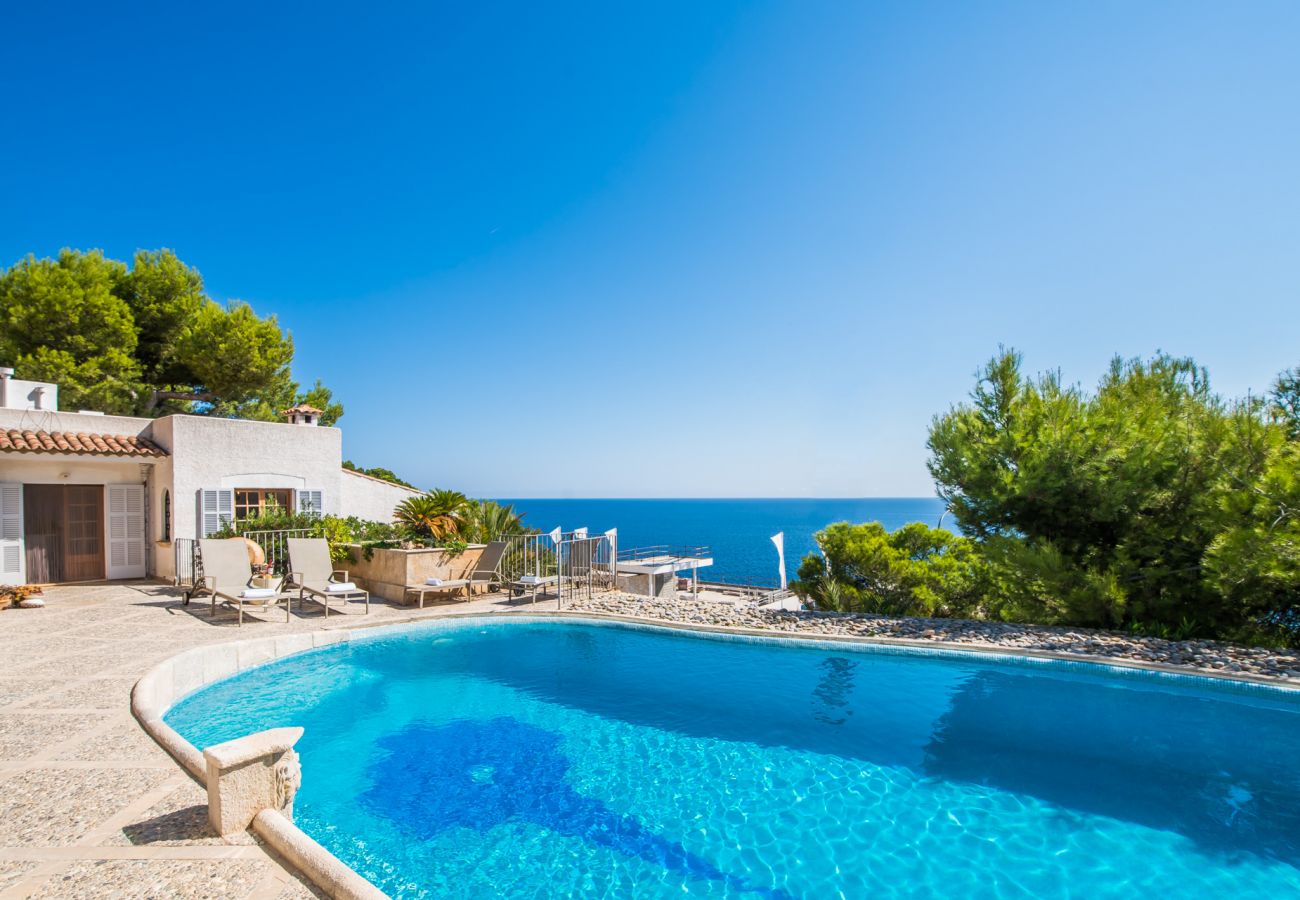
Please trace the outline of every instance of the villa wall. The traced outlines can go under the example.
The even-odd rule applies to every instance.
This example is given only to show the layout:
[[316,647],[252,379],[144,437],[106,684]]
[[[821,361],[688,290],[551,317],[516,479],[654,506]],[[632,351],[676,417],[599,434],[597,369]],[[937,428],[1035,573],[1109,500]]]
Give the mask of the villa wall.
[[[139,435],[152,438],[147,432],[155,420],[146,418],[115,416],[69,412],[45,411],[5,408],[0,408],[0,430],[43,430],[51,432],[62,432]],[[171,449],[158,441],[166,449]]]
[[173,535],[190,538],[198,536],[199,492],[206,489],[273,488],[321,491],[324,514],[343,515],[341,431],[337,428],[178,415],[170,417],[173,491],[175,502]]
[[403,501],[413,496],[419,496],[420,491],[343,469],[340,480],[341,496],[341,508],[344,514],[373,521],[392,522],[395,508]]

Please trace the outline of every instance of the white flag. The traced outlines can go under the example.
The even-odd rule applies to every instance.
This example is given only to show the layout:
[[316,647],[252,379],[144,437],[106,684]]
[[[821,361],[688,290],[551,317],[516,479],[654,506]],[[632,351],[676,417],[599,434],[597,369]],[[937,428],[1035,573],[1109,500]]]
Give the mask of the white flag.
[[787,586],[786,571],[784,555],[784,532],[779,532],[770,538],[777,549],[779,561],[779,589],[784,590]]

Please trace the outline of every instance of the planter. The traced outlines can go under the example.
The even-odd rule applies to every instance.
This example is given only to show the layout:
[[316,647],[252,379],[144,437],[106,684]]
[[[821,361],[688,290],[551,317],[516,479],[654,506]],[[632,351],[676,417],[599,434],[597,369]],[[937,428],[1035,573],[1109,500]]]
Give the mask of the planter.
[[[372,548],[369,560],[362,546],[350,545],[352,561],[338,564],[340,568],[348,569],[350,580],[357,581],[374,596],[396,603],[415,603],[414,597],[407,599],[405,589],[407,585],[424,584],[427,578],[435,577],[448,580],[466,577],[474,568],[485,545],[473,544],[463,553],[454,557],[443,548],[424,548],[408,550]],[[456,590],[448,589],[447,599],[465,598],[465,589],[461,588]],[[474,593],[485,593],[488,585],[482,584],[473,587]]]

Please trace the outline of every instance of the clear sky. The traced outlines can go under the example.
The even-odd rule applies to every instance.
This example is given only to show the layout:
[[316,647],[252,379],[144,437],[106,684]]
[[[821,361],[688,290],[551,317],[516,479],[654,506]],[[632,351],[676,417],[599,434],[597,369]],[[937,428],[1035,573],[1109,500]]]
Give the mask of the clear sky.
[[245,299],[293,331],[298,379],[323,378],[346,404],[344,453],[362,465],[385,465],[415,481],[485,496],[901,496],[930,494],[923,444],[930,417],[967,394],[975,368],[1003,343],[1024,351],[1027,366],[1093,384],[1112,354],[1189,353],[1208,366],[1221,392],[1263,391],[1277,371],[1300,363],[1300,3],[1258,2],[688,3],[539,3],[222,5],[16,4],[6,11],[0,73],[6,115],[0,138],[0,264],[76,246],[127,259],[136,248],[171,247],[202,272],[214,297]]

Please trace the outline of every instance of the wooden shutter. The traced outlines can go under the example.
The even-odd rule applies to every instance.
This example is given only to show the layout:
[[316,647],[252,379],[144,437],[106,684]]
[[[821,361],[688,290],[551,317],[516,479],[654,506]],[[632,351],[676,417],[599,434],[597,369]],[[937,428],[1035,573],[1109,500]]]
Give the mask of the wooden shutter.
[[23,518],[23,486],[19,482],[0,483],[0,584],[15,585],[24,584],[26,575]]
[[323,493],[320,489],[297,490],[298,512],[319,517],[323,514]]
[[108,537],[107,578],[112,579],[145,577],[144,487],[140,485],[108,485],[107,489]]
[[199,494],[199,537],[204,538],[219,532],[223,526],[233,521],[234,513],[233,491],[220,489],[200,489]]

